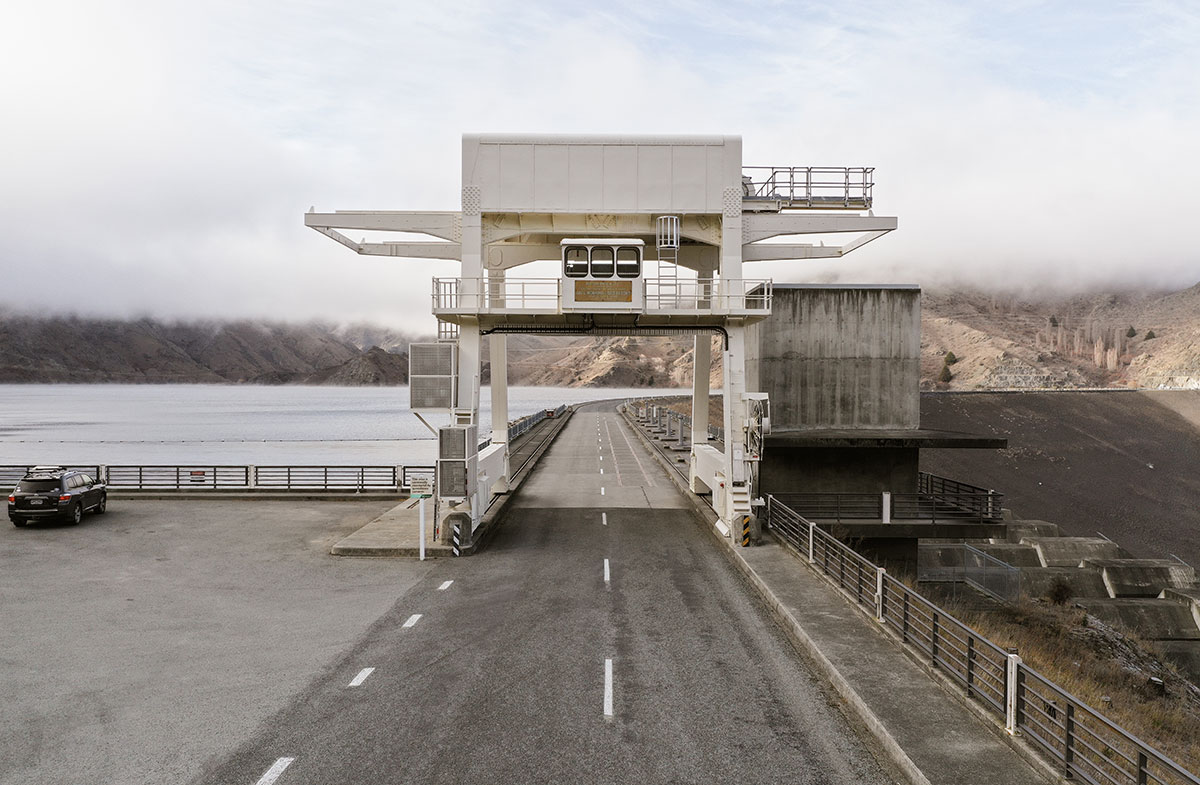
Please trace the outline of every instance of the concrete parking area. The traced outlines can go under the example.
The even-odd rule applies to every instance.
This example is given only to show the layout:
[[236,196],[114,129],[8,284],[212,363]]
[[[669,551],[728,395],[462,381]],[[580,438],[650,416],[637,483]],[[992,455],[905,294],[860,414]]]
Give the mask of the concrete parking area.
[[406,592],[426,578],[430,566],[411,560],[358,560],[330,557],[330,544],[390,507],[395,501],[355,502],[231,501],[114,501],[105,516],[87,515],[80,526],[0,527],[0,695],[0,784],[177,783],[194,777],[208,758],[238,746],[276,710],[327,668]]

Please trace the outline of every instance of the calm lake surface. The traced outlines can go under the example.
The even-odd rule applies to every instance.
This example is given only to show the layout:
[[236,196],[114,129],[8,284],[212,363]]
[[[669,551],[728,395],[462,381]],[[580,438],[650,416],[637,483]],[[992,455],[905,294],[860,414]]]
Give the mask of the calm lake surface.
[[[431,464],[437,448],[432,435],[408,409],[408,387],[372,388],[218,385],[0,385],[0,464],[273,464]],[[684,391],[646,389],[509,387],[509,419],[561,405],[603,399],[679,393]],[[481,389],[481,434],[491,433],[490,387]],[[430,419],[435,426],[447,422],[444,417]]]

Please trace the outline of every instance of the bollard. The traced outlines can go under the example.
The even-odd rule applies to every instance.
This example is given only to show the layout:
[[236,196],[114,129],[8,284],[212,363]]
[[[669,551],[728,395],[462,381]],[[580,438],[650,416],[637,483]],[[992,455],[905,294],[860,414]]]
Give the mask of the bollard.
[[741,543],[742,547],[750,547],[751,531],[751,515],[742,515],[742,538]]
[[460,525],[457,521],[453,524],[452,543],[452,554],[455,558],[461,555],[460,542]]

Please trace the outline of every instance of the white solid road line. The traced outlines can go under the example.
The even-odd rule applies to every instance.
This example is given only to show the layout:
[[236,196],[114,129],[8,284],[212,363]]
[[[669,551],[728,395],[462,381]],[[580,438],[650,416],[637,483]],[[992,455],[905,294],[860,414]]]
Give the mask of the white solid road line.
[[294,761],[294,757],[281,757],[267,770],[257,782],[256,785],[272,785],[289,765]]
[[361,686],[365,679],[376,669],[373,667],[366,667],[361,670],[348,685],[348,687],[356,687]]
[[604,703],[603,710],[605,718],[611,718],[613,715],[613,674],[612,659],[608,657],[605,661],[604,696]]
[[447,580],[440,585],[437,590],[440,591],[444,591],[452,585],[454,581],[452,580]]
[[609,559],[605,558],[603,561],[603,569],[604,581],[606,584],[610,583],[610,564]]
[[415,625],[419,621],[422,616],[421,614],[412,614],[401,627],[405,628],[409,628]]
[[602,523],[603,525],[607,525],[607,513],[605,512],[603,513],[602,514]]

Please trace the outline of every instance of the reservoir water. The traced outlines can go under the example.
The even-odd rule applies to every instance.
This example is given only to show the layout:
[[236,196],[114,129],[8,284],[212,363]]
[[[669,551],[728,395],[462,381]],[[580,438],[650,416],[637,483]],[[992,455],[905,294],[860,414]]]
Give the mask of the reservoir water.
[[[0,464],[136,464],[375,465],[432,463],[437,448],[433,436],[408,408],[408,388],[211,385],[0,385]],[[546,408],[607,398],[619,399],[684,391],[598,388],[509,387],[509,419],[514,419]],[[481,389],[481,435],[491,433],[490,387]],[[434,426],[447,422],[445,416],[428,418]]]

